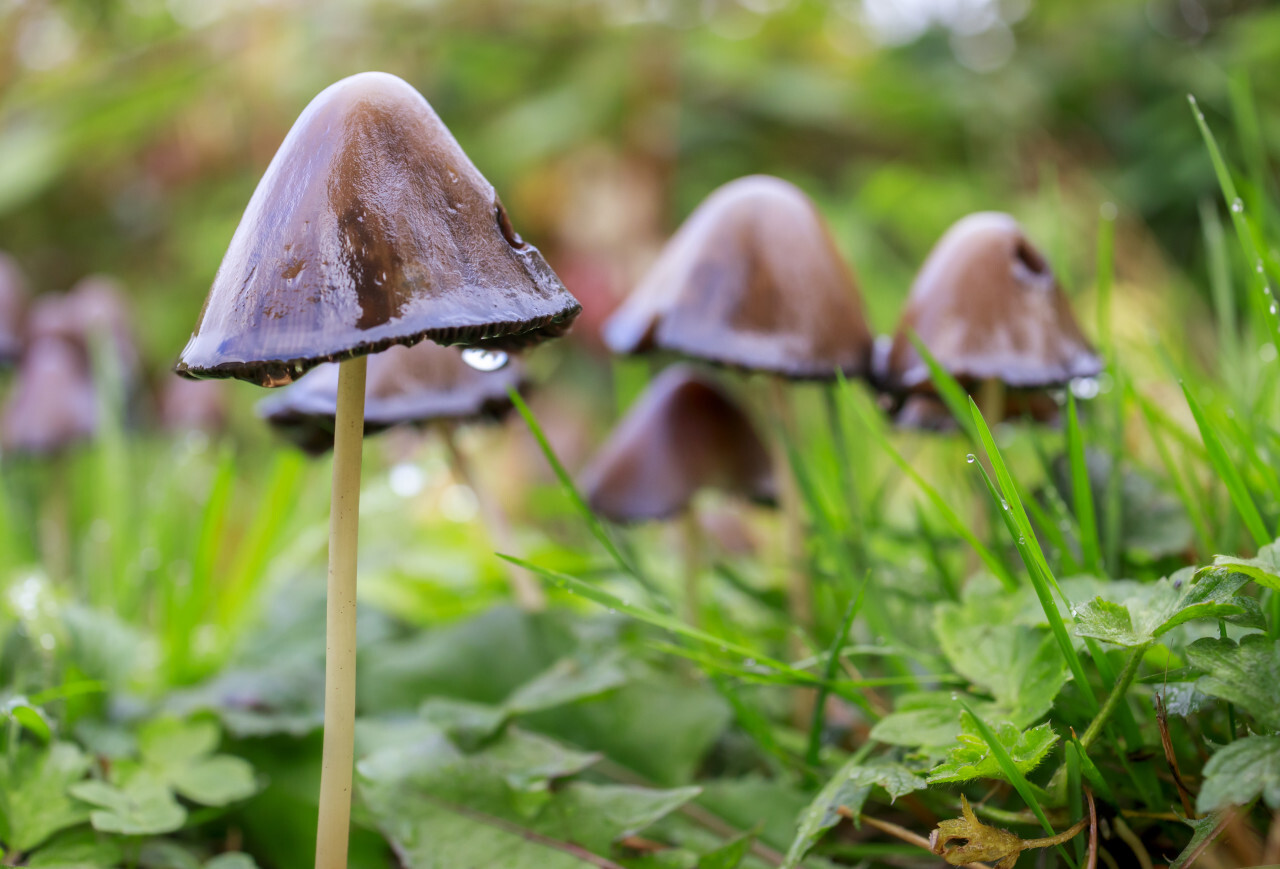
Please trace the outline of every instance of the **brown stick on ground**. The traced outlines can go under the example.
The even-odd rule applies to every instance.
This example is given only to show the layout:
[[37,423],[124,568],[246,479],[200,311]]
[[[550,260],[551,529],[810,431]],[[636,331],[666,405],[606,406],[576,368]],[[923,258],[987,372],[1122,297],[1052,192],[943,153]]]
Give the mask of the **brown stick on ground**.
[[1182,778],[1172,743],[1168,725],[1167,711],[1162,696],[1159,692],[1155,692],[1155,702],[1157,714],[1157,721],[1162,747],[1181,801],[1183,811],[1186,817],[1191,818],[1196,817],[1194,806],[1195,800]]
[[[896,824],[878,819],[864,814],[860,816],[861,822],[873,828],[906,842],[917,846],[932,854],[933,852],[928,840]],[[843,817],[852,820],[858,817],[857,813],[844,806],[838,806],[836,812]],[[989,867],[979,863],[965,863],[961,869],[989,869]]]

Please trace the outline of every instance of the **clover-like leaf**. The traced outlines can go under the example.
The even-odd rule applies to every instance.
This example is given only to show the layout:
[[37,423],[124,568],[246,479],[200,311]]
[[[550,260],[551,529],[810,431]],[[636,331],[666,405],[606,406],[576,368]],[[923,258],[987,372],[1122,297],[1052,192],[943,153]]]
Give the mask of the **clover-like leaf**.
[[158,781],[169,786],[186,799],[205,805],[222,806],[251,796],[257,790],[252,766],[242,758],[223,754],[214,754],[220,739],[218,727],[211,721],[189,721],[167,718],[151,722],[142,729],[138,738],[143,767]]
[[68,795],[68,787],[84,778],[91,761],[75,744],[55,742],[44,748],[21,743],[11,756],[0,755],[0,838],[11,850],[28,851],[37,847],[58,831],[83,823],[88,817],[88,811]]
[[[969,717],[965,715],[962,719],[962,731],[957,740],[958,744],[949,753],[944,763],[934,768],[927,780],[929,784],[966,781],[979,778],[1005,779],[1000,765],[990,748]],[[993,732],[1019,770],[1026,773],[1034,769],[1058,741],[1058,736],[1048,723],[1023,731],[1006,721],[992,725]]]
[[171,832],[180,828],[186,821],[187,813],[176,801],[172,792],[166,785],[147,774],[141,772],[134,775],[122,786],[98,780],[85,781],[72,786],[69,791],[76,798],[97,807],[90,814],[91,823],[97,831],[129,835],[155,835]]
[[1159,637],[1180,624],[1199,618],[1227,618],[1253,626],[1259,626],[1260,614],[1251,599],[1237,595],[1249,578],[1239,574],[1221,571],[1196,574],[1193,568],[1187,568],[1155,583],[1116,582],[1112,584],[1112,601],[1098,597],[1078,608],[1075,613],[1075,634],[1129,647],[1141,646]]
[[1192,666],[1206,673],[1195,685],[1202,693],[1225,700],[1251,715],[1262,730],[1280,731],[1280,640],[1272,640],[1261,634],[1245,635],[1238,644],[1230,639],[1202,638],[1186,648],[1186,658]]

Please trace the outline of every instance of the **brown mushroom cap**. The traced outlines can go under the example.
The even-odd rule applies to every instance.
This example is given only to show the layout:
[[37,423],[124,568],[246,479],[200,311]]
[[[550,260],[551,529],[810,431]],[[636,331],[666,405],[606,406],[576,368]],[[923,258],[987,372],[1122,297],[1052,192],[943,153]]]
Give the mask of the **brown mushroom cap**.
[[256,189],[217,274],[193,335],[175,370],[188,377],[235,377],[267,386],[284,385],[316,365],[428,339],[443,344],[524,345],[563,332],[580,309],[538,252],[514,233],[492,187],[476,169],[425,99],[405,81],[384,73],[362,73],[337,82],[314,99],[294,125]]
[[962,218],[946,232],[928,256],[913,285],[883,373],[886,387],[897,392],[930,387],[929,369],[908,338],[913,330],[945,369],[967,385],[994,378],[1014,387],[1033,388],[1064,384],[1075,378],[1098,375],[1103,364],[1081,331],[1045,257],[1030,242],[1015,219],[1006,214],[985,211]]
[[716,488],[762,502],[773,502],[777,495],[769,453],[743,410],[715,382],[686,366],[673,366],[656,378],[631,408],[583,473],[583,487],[593,511],[615,522],[627,522],[667,518],[684,510],[698,490]]
[[0,423],[0,443],[6,451],[30,453],[52,453],[94,436],[98,426],[98,406],[88,356],[82,343],[55,334],[34,336],[29,341],[20,360],[14,389],[6,403]]
[[627,354],[663,349],[722,364],[794,378],[833,378],[837,369],[850,376],[867,371],[872,340],[856,284],[815,206],[802,191],[788,182],[768,176],[749,176],[726,184],[707,197],[670,240],[652,270],[604,325],[604,339],[613,352]]
[[28,292],[24,276],[15,259],[4,252],[0,252],[0,364],[7,365],[16,361],[21,352],[23,342],[22,335]]
[[[508,387],[520,387],[525,381],[524,367],[516,359],[494,372],[480,372],[464,362],[459,349],[424,343],[410,347],[394,346],[370,357],[367,371],[365,409],[365,433],[372,434],[397,424],[498,417],[511,407]],[[321,365],[305,377],[258,404],[258,413],[307,452],[320,453],[332,448],[339,368],[336,364]]]

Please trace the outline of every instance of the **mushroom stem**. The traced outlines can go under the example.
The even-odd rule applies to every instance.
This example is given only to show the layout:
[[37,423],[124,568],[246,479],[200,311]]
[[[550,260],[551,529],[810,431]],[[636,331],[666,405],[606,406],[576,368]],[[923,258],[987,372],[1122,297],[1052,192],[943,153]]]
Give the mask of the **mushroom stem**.
[[[804,630],[811,629],[813,622],[813,601],[803,566],[805,550],[799,491],[790,464],[784,442],[778,441],[777,448],[778,500],[783,514],[784,530],[783,552],[789,610],[795,625]],[[784,381],[777,377],[769,377],[770,399],[774,416],[786,439],[795,438],[796,427]]]
[[365,389],[367,357],[360,356],[341,363],[336,408],[327,600],[325,697],[322,765],[315,869],[345,869],[347,862],[354,756],[354,735],[356,684],[356,564]]
[[701,599],[700,576],[703,560],[703,533],[696,510],[692,504],[685,510],[680,522],[680,541],[684,571],[684,597],[685,619],[688,623],[696,627],[701,626]]
[[977,403],[982,414],[988,425],[993,427],[1006,417],[1006,391],[1004,383],[997,378],[987,378],[980,383]]
[[[478,484],[471,463],[457,443],[454,425],[445,422],[441,429],[451,469],[457,480],[472,489],[483,522],[494,543],[504,554],[519,555],[510,524],[505,513],[484,487]],[[512,591],[520,608],[526,612],[539,612],[545,608],[546,600],[541,586],[528,571],[507,563],[506,569]]]

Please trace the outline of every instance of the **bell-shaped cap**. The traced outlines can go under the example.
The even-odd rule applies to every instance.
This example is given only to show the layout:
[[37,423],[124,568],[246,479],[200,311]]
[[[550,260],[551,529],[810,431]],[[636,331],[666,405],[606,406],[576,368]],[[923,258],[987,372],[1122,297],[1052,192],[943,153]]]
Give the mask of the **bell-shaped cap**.
[[132,387],[141,377],[142,365],[133,326],[135,315],[120,284],[115,279],[102,275],[90,275],[77,282],[68,292],[63,303],[69,311],[68,323],[79,331],[80,339],[89,342],[99,338],[110,342],[110,347],[120,367],[119,374],[127,387]]
[[98,426],[98,403],[87,354],[82,343],[57,334],[32,337],[27,343],[18,366],[15,384],[0,419],[0,444],[5,451],[28,453],[53,453],[94,436]]
[[[499,417],[512,406],[507,389],[524,385],[524,365],[514,359],[495,371],[479,371],[465,362],[461,350],[427,342],[410,347],[394,346],[369,358],[366,380],[365,431],[369,435],[401,423],[422,424],[437,420],[462,420]],[[339,366],[331,363],[320,366],[305,377],[259,403],[258,413],[307,452],[320,453],[332,448]]]
[[316,365],[429,339],[438,343],[520,346],[563,332],[580,309],[538,252],[514,233],[491,185],[475,168],[426,100],[403,80],[384,73],[363,73],[337,82],[315,98],[293,126],[254,193],[217,274],[192,337],[181,355],[176,371],[190,377],[235,377],[271,387],[286,384]]
[[691,215],[670,240],[652,269],[604,326],[604,340],[615,353],[631,354],[660,348],[717,363],[794,378],[833,378],[837,369],[849,376],[866,373],[872,341],[857,286],[814,204],[793,184],[768,176],[750,176],[730,182],[713,192]]
[[631,408],[583,473],[583,487],[593,511],[617,523],[668,518],[685,509],[699,489],[714,488],[761,502],[774,502],[777,494],[769,452],[743,410],[715,382],[686,366],[672,366],[655,379]]
[[24,276],[15,259],[6,253],[0,251],[0,365],[9,365],[16,361],[21,352],[23,341],[23,329],[28,293],[27,285]]
[[930,253],[914,282],[881,378],[892,392],[929,388],[930,378],[928,367],[908,339],[913,330],[942,366],[957,379],[970,385],[993,378],[1013,387],[1034,388],[1064,384],[1077,377],[1095,376],[1103,365],[1079,327],[1044,255],[1032,245],[1015,219],[1004,213],[986,212],[969,215],[950,227]]

